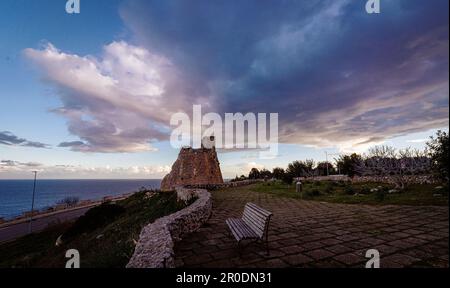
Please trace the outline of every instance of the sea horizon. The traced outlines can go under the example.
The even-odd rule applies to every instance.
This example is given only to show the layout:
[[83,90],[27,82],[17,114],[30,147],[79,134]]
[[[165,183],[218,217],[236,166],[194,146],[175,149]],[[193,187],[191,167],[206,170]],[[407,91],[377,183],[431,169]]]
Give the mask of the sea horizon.
[[[34,210],[44,210],[57,204],[57,202],[69,197],[75,197],[81,200],[90,200],[94,201],[111,196],[118,196],[129,193],[136,192],[143,187],[147,189],[160,189],[161,179],[38,179],[36,182],[35,203]],[[31,211],[32,195],[34,179],[0,179],[0,219],[9,220],[21,215],[26,212]]]

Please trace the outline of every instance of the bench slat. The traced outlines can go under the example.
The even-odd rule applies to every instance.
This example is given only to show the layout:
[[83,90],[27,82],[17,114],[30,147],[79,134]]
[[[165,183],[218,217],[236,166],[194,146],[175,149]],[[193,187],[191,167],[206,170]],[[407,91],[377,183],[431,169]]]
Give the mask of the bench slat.
[[266,210],[259,207],[253,203],[247,203],[245,207],[243,212],[242,219],[231,218],[226,220],[226,222],[237,241],[240,241],[244,239],[263,239],[267,228],[269,219],[273,214]]
[[227,224],[231,225],[232,228],[236,233],[237,238],[241,239],[249,237],[254,237],[256,236],[254,232],[247,226],[245,222],[244,222],[240,219],[233,219]]
[[239,221],[234,222],[235,228],[241,236],[241,238],[249,238],[258,236],[254,233],[254,232],[245,222],[240,219],[237,220]]
[[258,238],[258,235],[241,219],[227,219],[226,223],[227,223],[230,228],[230,229],[235,237],[238,241],[244,239]]
[[268,218],[273,214],[259,207],[252,203],[248,203],[245,208],[244,210],[243,217],[242,217],[244,221],[246,221],[249,226],[262,238],[265,231],[266,225]]
[[259,212],[261,214],[267,217],[272,215],[272,213],[260,207],[255,204],[250,202],[246,206],[250,207],[255,210]]
[[237,229],[235,224],[234,223],[233,219],[227,219],[227,221],[226,222],[230,229],[233,235],[238,241],[242,239],[242,235]]
[[264,231],[266,221],[263,221],[257,220],[250,215],[246,214],[244,216],[243,214],[243,219],[261,238]]

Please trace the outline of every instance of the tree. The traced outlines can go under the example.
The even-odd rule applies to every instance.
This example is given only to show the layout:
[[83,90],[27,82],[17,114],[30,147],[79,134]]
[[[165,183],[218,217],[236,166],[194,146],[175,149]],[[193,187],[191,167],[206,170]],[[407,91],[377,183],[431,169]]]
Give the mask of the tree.
[[336,174],[336,171],[332,163],[328,162],[319,162],[317,165],[316,170],[316,174],[319,176],[327,176],[327,168],[328,170],[328,175],[331,175]]
[[431,166],[431,158],[427,157],[427,153],[417,150],[413,150],[409,148],[397,151],[395,148],[387,146],[375,146],[369,150],[369,154],[364,157],[357,165],[356,168],[357,172],[364,176],[387,177],[391,177],[397,189],[404,189],[408,183],[407,182],[407,176],[412,175],[419,175],[429,173]]
[[252,168],[249,174],[248,178],[251,179],[260,179],[261,175],[259,170],[256,168]]
[[282,181],[287,184],[290,185],[292,184],[294,176],[293,178],[293,174],[289,173],[285,173],[283,176],[283,177]]
[[272,178],[272,174],[271,171],[270,171],[266,169],[262,169],[260,172],[260,179],[270,179]]
[[315,168],[314,170],[315,165],[316,165],[314,160],[310,159],[307,159],[304,163],[305,168],[304,171],[304,176],[306,177],[310,177],[315,176]]
[[288,168],[286,169],[286,173],[291,175],[293,177],[301,177],[303,176],[304,164],[300,161],[295,161],[289,164],[288,163]]
[[432,167],[434,171],[441,180],[448,183],[449,179],[448,169],[449,165],[449,134],[443,131],[439,130],[437,133],[436,137],[431,136],[430,141],[426,143],[429,150],[429,155],[432,160]]
[[357,166],[362,159],[361,155],[359,155],[355,153],[354,153],[350,155],[341,155],[336,161],[341,173],[342,174],[350,176],[348,177],[353,177],[356,175],[358,175],[357,170]]
[[286,174],[290,174],[293,178],[300,177],[309,177],[314,176],[314,170],[315,162],[312,160],[308,160],[304,161],[295,161],[289,164],[287,169],[286,170]]
[[282,168],[277,167],[275,168],[274,168],[272,172],[273,178],[274,178],[278,180],[282,180],[284,176],[285,172],[286,171]]

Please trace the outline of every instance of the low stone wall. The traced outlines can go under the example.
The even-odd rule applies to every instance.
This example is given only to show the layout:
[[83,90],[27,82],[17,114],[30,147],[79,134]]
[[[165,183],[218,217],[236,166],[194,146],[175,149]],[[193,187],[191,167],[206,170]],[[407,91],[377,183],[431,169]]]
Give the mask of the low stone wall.
[[207,190],[201,189],[177,188],[177,195],[179,199],[186,202],[195,197],[197,198],[194,203],[183,209],[170,215],[160,218],[142,229],[140,236],[133,255],[127,265],[127,268],[175,268],[174,257],[174,243],[180,240],[187,234],[195,231],[210,218],[212,210],[212,200],[211,195]]
[[190,185],[184,186],[188,188],[200,189],[215,190],[225,188],[235,187],[239,187],[249,185],[256,183],[264,182],[266,180],[260,179],[256,179],[252,180],[247,180],[232,182],[226,182],[222,184],[204,184]]
[[[395,183],[394,177],[388,176],[356,176],[352,178],[345,175],[332,175],[328,176],[319,176],[307,178],[300,178],[300,180],[319,181],[347,181],[355,183],[372,182],[391,183]],[[430,175],[411,175],[409,176],[404,176],[407,183],[412,184],[435,184],[439,182]]]
[[[404,176],[404,180],[409,184],[435,184],[439,182],[431,175],[410,175],[408,176]],[[354,178],[353,177],[352,182],[356,183],[367,182],[377,182],[388,183],[392,184],[396,182],[395,181],[393,177],[387,176],[382,177],[380,176],[359,176]]]
[[305,181],[351,181],[351,178],[346,175],[332,175],[328,176],[319,176],[307,177],[303,177],[295,178],[296,180]]

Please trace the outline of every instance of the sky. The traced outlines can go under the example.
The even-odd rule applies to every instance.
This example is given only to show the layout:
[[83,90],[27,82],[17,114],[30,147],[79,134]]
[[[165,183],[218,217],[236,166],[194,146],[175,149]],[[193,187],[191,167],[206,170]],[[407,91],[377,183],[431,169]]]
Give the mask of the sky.
[[286,167],[290,161],[306,159],[325,160],[327,154],[363,153],[371,146],[385,144],[399,149],[409,147],[423,149],[428,138],[439,129],[448,131],[449,121],[449,21],[447,0],[381,0],[381,14],[366,14],[364,0],[302,1],[221,1],[80,0],[81,14],[66,14],[66,0],[0,0],[0,89],[0,179],[30,179],[32,170],[38,170],[41,178],[53,179],[104,178],[161,178],[168,173],[179,152],[169,144],[171,115],[178,112],[191,113],[193,104],[202,105],[208,113],[279,113],[279,148],[277,157],[262,160],[257,151],[239,150],[218,154],[225,179],[247,173],[252,167],[263,168]]

